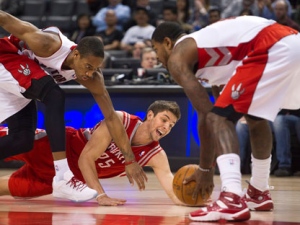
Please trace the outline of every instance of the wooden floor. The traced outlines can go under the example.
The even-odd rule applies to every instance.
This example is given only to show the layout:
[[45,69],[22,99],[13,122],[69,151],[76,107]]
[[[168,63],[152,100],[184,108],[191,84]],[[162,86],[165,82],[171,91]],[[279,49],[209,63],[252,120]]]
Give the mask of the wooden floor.
[[[101,180],[104,188],[109,196],[119,198],[123,198],[127,199],[127,203],[123,206],[113,207],[101,207],[93,200],[83,203],[74,203],[66,200],[54,199],[51,195],[29,200],[16,200],[9,196],[0,197],[0,225],[101,225],[188,225],[210,225],[215,223],[191,222],[187,217],[188,213],[198,208],[190,207],[175,206],[160,187],[153,173],[148,173],[149,180],[145,191],[140,192],[136,188],[129,185],[127,178],[116,178]],[[269,183],[275,187],[271,193],[275,206],[274,212],[252,212],[250,221],[239,223],[228,223],[226,224],[271,225],[281,225],[300,224],[300,177],[278,178],[272,176]],[[215,176],[215,190],[212,196],[213,200],[218,197],[220,186],[220,181],[219,176]],[[0,175],[10,174],[13,171],[7,170],[0,170]],[[242,181],[249,179],[249,176],[244,176]],[[243,181],[243,188],[247,186]]]

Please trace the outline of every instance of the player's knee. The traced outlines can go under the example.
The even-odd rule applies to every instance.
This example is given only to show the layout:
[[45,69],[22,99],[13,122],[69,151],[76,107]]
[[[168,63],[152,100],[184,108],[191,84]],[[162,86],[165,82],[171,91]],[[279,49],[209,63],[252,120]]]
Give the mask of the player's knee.
[[44,98],[43,102],[46,103],[53,103],[53,102],[57,105],[64,105],[65,103],[65,94],[63,90],[57,85],[55,86],[54,86],[49,90],[47,94]]
[[14,133],[14,138],[13,146],[14,144],[14,149],[16,149],[20,152],[18,153],[24,153],[30,151],[32,148],[33,150],[34,140],[34,132],[28,131],[20,131],[19,133],[15,134]]

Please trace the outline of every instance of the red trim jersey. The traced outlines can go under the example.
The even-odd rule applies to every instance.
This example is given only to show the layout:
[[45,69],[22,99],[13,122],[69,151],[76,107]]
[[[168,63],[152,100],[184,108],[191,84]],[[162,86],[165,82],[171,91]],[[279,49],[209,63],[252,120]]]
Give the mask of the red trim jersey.
[[[106,178],[125,175],[125,165],[124,167],[125,160],[119,148],[116,144],[112,141],[105,152],[96,160],[95,164],[98,174],[98,178]],[[69,163],[69,165],[75,176],[83,181],[83,178],[77,164],[80,154],[82,150],[82,146],[81,141],[85,144],[89,138],[92,133],[94,129],[80,129],[80,132],[75,133],[80,136],[78,138],[74,138],[71,144],[72,148],[72,151],[67,151],[67,156]],[[146,145],[136,146],[132,146],[132,150],[138,163],[142,166],[145,166],[152,157],[162,150],[163,150],[158,142],[155,141]],[[139,117],[123,112],[123,124],[129,139],[130,143],[139,126],[142,123]],[[95,126],[95,127],[99,126],[101,122]],[[79,141],[79,143],[75,142]]]
[[[27,153],[21,154],[9,158],[6,160],[20,160],[25,162],[26,164],[12,174],[9,180],[9,189],[12,195],[12,196],[25,197],[35,197],[52,193],[52,181],[55,174],[52,154],[48,138],[46,134],[45,130],[37,129],[33,149]],[[69,165],[74,175],[79,179],[84,181],[83,177],[78,166],[78,158],[94,129],[101,124],[101,122],[91,129],[81,129],[77,130],[71,127],[66,127],[66,152]],[[113,141],[111,143],[103,154],[96,160],[95,164],[99,178],[106,178],[125,175],[124,157]],[[146,145],[140,146],[132,146],[132,149],[137,161],[141,166],[145,166],[151,158],[161,151],[163,150],[158,142],[154,141]],[[124,117],[123,122],[126,132],[130,140],[132,139],[142,121],[136,116],[123,112]],[[0,126],[0,137],[7,135],[8,129]]]
[[201,82],[205,82],[211,85],[225,85],[224,89],[216,101],[215,106],[223,108],[232,105],[237,112],[252,115],[270,120],[273,120],[281,108],[296,109],[300,108],[300,93],[299,88],[294,84],[300,82],[300,69],[298,63],[300,48],[300,39],[298,31],[286,26],[281,25],[272,20],[268,20],[260,17],[250,16],[239,16],[241,17],[231,18],[217,22],[205,28],[191,34],[184,36],[177,41],[176,45],[188,38],[194,39],[197,45],[198,55],[198,61],[197,70],[195,75]]
[[27,48],[24,42],[13,36],[10,36],[10,41],[22,51],[18,53],[26,55],[30,58],[34,60],[46,71],[52,76],[57,83],[63,83],[76,78],[75,71],[73,70],[63,70],[62,65],[66,58],[77,45],[73,42],[68,39],[65,35],[63,35],[57,27],[49,27],[41,31],[46,32],[50,32],[58,34],[61,40],[61,46],[59,50],[58,50],[52,55],[48,57],[40,57],[34,54],[31,50]]

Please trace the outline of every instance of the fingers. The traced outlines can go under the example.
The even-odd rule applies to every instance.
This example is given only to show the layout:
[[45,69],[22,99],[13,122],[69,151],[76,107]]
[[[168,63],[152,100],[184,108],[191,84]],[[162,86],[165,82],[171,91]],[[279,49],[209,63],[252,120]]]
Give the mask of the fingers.
[[121,199],[111,198],[106,196],[105,197],[98,199],[98,204],[102,206],[113,206],[124,205],[126,201],[127,200]]
[[189,177],[187,177],[183,180],[183,184],[186,184],[194,180],[195,180],[194,174],[190,175]]
[[146,174],[138,163],[133,163],[131,164],[126,166],[126,173],[130,183],[133,185],[135,181],[138,186],[139,190],[144,190],[145,188],[145,181],[148,181]]

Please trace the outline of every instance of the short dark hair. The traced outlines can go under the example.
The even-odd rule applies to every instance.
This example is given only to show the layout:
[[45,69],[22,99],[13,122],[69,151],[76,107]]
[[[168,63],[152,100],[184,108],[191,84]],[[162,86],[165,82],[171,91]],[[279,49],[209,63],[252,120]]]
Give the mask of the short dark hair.
[[185,32],[179,23],[173,22],[164,22],[160,24],[159,24],[157,28],[155,30],[152,35],[152,40],[156,42],[161,43],[163,42],[165,37],[167,37],[171,39],[172,41],[176,41],[180,35],[184,34]]
[[165,111],[169,111],[175,115],[178,121],[181,117],[181,114],[179,105],[174,101],[158,100],[154,102],[148,107],[147,112],[152,111],[154,114],[155,117],[158,113]]
[[82,57],[85,57],[89,55],[92,55],[96,57],[104,58],[104,48],[103,43],[98,37],[94,36],[87,36],[83,38],[82,38],[78,44],[76,48],[79,52]]

